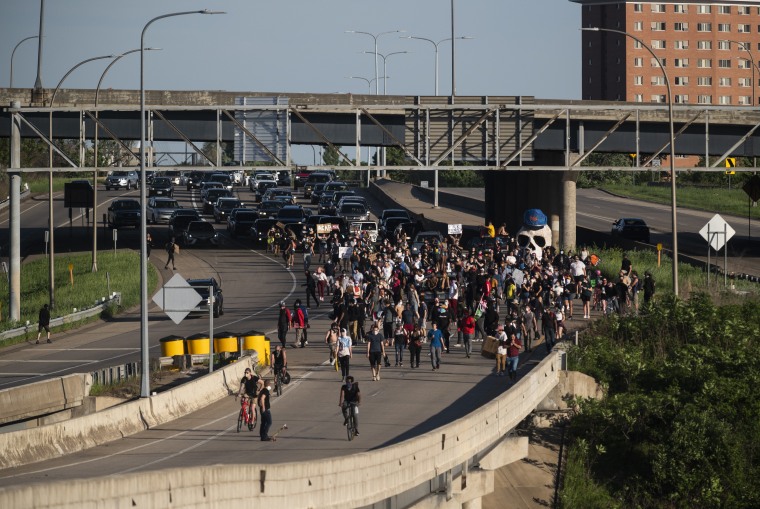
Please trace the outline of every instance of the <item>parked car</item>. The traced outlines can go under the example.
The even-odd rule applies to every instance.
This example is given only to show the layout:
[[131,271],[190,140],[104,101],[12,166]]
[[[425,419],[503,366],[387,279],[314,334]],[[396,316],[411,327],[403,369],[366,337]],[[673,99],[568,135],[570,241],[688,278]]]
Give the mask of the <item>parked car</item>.
[[173,185],[180,185],[181,181],[181,172],[178,170],[169,170],[164,172],[162,176],[164,177],[168,177]]
[[397,233],[402,229],[407,232],[414,231],[416,224],[406,217],[390,217],[385,220],[380,227],[379,231],[381,238],[393,239]]
[[280,223],[288,225],[291,224],[302,224],[306,222],[308,215],[303,207],[299,205],[286,205],[279,210],[276,218]]
[[213,278],[193,279],[188,279],[187,283],[196,290],[203,300],[188,314],[192,315],[207,315],[209,311],[209,288],[213,288],[213,316],[216,318],[224,314],[223,297],[221,285]]
[[248,179],[249,188],[252,192],[256,192],[257,189],[260,182],[265,181],[274,183],[275,188],[277,184],[275,176],[271,172],[256,171],[253,176]]
[[152,182],[149,189],[149,196],[158,196],[173,197],[173,185],[171,177],[155,177]]
[[226,220],[230,212],[234,209],[243,207],[245,205],[239,199],[232,197],[221,197],[215,202],[213,213],[216,224]]
[[380,217],[379,226],[382,233],[388,231],[391,235],[395,226],[389,230],[385,224],[388,219],[393,217],[398,218],[404,218],[408,222],[412,221],[410,216],[407,210],[403,209],[384,209]]
[[131,227],[140,228],[141,209],[140,202],[134,199],[120,199],[113,201],[107,210],[107,220],[109,227],[114,228]]
[[259,217],[256,210],[244,208],[238,208],[231,211],[227,220],[227,230],[231,237],[235,238],[240,235],[246,235],[250,233],[250,230],[254,223]]
[[427,242],[429,246],[438,245],[443,243],[444,239],[443,235],[437,231],[424,231],[416,234],[412,243],[411,252],[414,254],[418,253],[423,245]]
[[311,195],[316,184],[321,183],[326,183],[330,181],[332,177],[329,173],[317,171],[311,173],[308,177],[304,183],[303,189],[304,197],[309,199]]
[[256,201],[258,202],[262,201],[263,197],[267,190],[277,187],[277,182],[274,180],[263,180],[258,180],[254,190],[254,196]]
[[250,234],[254,243],[260,245],[266,245],[267,239],[267,234],[270,228],[278,222],[276,218],[260,218],[255,220],[250,230]]
[[347,222],[364,221],[368,221],[370,216],[369,210],[361,203],[349,202],[345,202],[337,208],[337,215],[343,217]]
[[333,201],[334,192],[330,191],[324,191],[321,196],[318,206],[318,213],[326,215],[334,215],[335,209],[335,205]]
[[331,191],[335,192],[340,191],[346,191],[350,189],[347,183],[340,181],[330,181],[325,186],[325,191]]
[[190,171],[185,177],[184,181],[184,185],[186,185],[187,191],[191,191],[193,189],[199,189],[204,177],[204,171]]
[[105,184],[105,188],[107,191],[111,189],[119,189],[124,188],[128,190],[138,187],[139,179],[138,173],[133,170],[126,171],[118,170],[119,171],[114,171],[106,177]]
[[178,237],[182,235],[188,224],[193,221],[199,221],[202,219],[197,210],[190,208],[182,208],[174,211],[168,221],[168,225],[170,236]]
[[274,200],[266,200],[261,202],[257,208],[257,211],[259,218],[275,218],[278,212],[285,204],[283,201]]
[[306,181],[312,172],[304,170],[299,170],[294,173],[293,179],[294,183],[294,187],[296,190],[303,186]]
[[233,185],[233,181],[231,177],[226,173],[214,173],[209,176],[208,181],[221,183],[224,188],[232,192]]
[[226,197],[232,197],[232,192],[226,189],[222,188],[214,188],[206,191],[203,200],[203,213],[208,214],[212,214],[214,210],[214,206],[216,202],[219,198]]
[[350,222],[349,226],[349,230],[352,235],[357,234],[369,239],[373,243],[377,241],[378,237],[378,224],[374,221],[370,221],[367,220],[363,221]]
[[187,227],[183,232],[182,237],[182,242],[186,247],[201,245],[207,245],[218,246],[220,243],[220,238],[213,225],[204,220],[190,222]]
[[178,201],[176,199],[165,197],[154,197],[149,198],[146,212],[148,221],[155,224],[160,223],[167,223],[175,210],[182,208]]
[[644,220],[639,218],[619,218],[612,224],[611,235],[632,240],[640,241],[646,243],[650,243],[650,229]]
[[318,204],[326,184],[319,183],[314,185],[310,198],[310,201],[312,205]]
[[291,191],[287,189],[269,188],[262,197],[262,201],[265,200],[271,200],[281,196],[286,198],[286,200],[292,204],[296,204],[296,200]]

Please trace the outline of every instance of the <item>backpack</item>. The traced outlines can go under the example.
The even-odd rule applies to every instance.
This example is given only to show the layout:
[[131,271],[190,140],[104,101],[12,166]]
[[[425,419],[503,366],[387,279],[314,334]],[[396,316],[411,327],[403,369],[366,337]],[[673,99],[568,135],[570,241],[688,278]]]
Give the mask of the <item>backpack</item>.
[[383,319],[384,323],[393,323],[394,319],[394,311],[389,307],[387,307],[384,312]]

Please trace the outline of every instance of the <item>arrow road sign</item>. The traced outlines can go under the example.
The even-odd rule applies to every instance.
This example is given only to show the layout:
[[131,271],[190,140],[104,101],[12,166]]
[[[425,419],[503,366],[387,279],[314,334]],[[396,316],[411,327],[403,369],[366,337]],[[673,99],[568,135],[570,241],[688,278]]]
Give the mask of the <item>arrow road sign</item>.
[[735,230],[717,213],[700,231],[699,234],[718,252],[735,234]]
[[187,282],[181,275],[176,274],[154,295],[152,299],[166,314],[177,325],[201,302],[202,298],[198,292],[191,286]]

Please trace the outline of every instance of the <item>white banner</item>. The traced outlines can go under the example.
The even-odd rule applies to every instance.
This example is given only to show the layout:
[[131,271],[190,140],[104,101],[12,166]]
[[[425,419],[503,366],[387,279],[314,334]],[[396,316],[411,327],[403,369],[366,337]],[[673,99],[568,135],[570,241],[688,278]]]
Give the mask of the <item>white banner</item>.
[[462,224],[448,224],[448,234],[451,235],[461,235],[462,233]]

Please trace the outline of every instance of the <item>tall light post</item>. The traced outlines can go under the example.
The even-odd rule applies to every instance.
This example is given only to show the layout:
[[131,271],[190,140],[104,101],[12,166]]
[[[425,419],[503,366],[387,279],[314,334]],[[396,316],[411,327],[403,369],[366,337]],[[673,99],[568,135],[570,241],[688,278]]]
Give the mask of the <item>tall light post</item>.
[[404,33],[404,30],[396,30],[383,32],[376,34],[360,31],[350,30],[345,32],[347,33],[362,34],[367,35],[373,38],[374,42],[375,68],[375,95],[379,95],[379,88],[378,63],[378,38],[384,35],[396,33]]
[[454,104],[454,98],[456,94],[455,77],[455,10],[455,0],[451,0],[450,4],[451,6],[451,37],[452,41],[451,62],[451,103]]
[[752,88],[752,105],[755,106],[757,105],[756,96],[755,71],[755,67],[756,67],[754,58],[749,48],[750,46],[749,42],[744,42],[732,40],[727,40],[738,45],[748,53],[752,66],[751,68],[752,72],[752,80],[751,84]]
[[12,52],[10,63],[10,77],[9,88],[13,88],[13,61],[16,51],[21,44],[26,41],[29,40],[38,38],[38,36],[30,36],[21,40],[14,48]]
[[[97,192],[98,162],[98,140],[99,126],[97,122],[99,118],[99,113],[97,109],[99,102],[99,94],[102,83],[106,75],[113,65],[126,55],[133,54],[142,50],[138,48],[123,53],[115,57],[104,70],[98,82],[95,93],[94,105],[96,109],[95,114],[96,121],[94,137],[94,146],[93,165],[95,169],[93,173],[93,216],[92,233],[93,237],[92,252],[92,263],[91,272],[97,272]],[[145,48],[145,50],[157,50],[161,48]]]
[[[54,226],[53,203],[53,149],[52,145],[53,141],[53,114],[51,109],[49,116],[49,165],[50,169],[49,174],[49,269],[49,308],[55,309],[55,285],[54,281],[55,277],[54,256]],[[59,89],[67,77],[75,70],[86,63],[98,60],[114,58],[115,55],[105,55],[91,58],[81,61],[69,70],[61,79],[54,90],[48,107],[53,108],[55,98]]]
[[[383,76],[384,90],[383,94],[387,96],[387,59],[391,56],[399,54],[406,54],[410,52],[406,51],[399,51],[397,52],[393,52],[386,55],[379,53],[376,55],[382,58],[383,62]],[[364,51],[361,53],[368,54],[373,54],[373,52],[368,51]]]
[[[225,14],[225,12],[206,10],[187,11],[171,13],[155,17],[146,23],[141,33],[140,48],[140,121],[141,138],[140,145],[140,191],[141,213],[140,221],[141,241],[140,267],[141,271],[140,281],[141,301],[141,360],[142,364],[141,383],[141,397],[146,398],[150,396],[149,373],[148,301],[147,253],[146,196],[145,143],[146,133],[146,121],[144,75],[145,34],[150,25],[159,20],[170,17],[195,14]],[[213,371],[213,362],[209,363],[209,372]],[[213,338],[210,338],[211,344],[213,344]]]
[[[414,39],[419,40],[426,41],[432,44],[435,50],[435,61],[434,84],[435,96],[439,96],[439,46],[444,42],[453,40],[451,37],[442,39],[437,42],[431,39],[422,37],[414,36],[403,36],[400,38],[410,39]],[[464,40],[468,40],[473,39],[473,37],[465,36],[456,37],[456,39]],[[452,45],[452,52],[453,50],[453,43]]]
[[593,31],[597,32],[602,31],[620,34],[630,38],[637,42],[648,51],[657,62],[663,74],[667,88],[668,102],[670,149],[671,196],[671,214],[672,232],[673,260],[672,275],[674,296],[679,297],[678,264],[677,212],[676,189],[676,174],[674,164],[675,161],[673,107],[671,87],[668,75],[660,59],[655,53],[651,47],[638,38],[628,32],[611,29],[595,27],[581,28],[582,31]]

